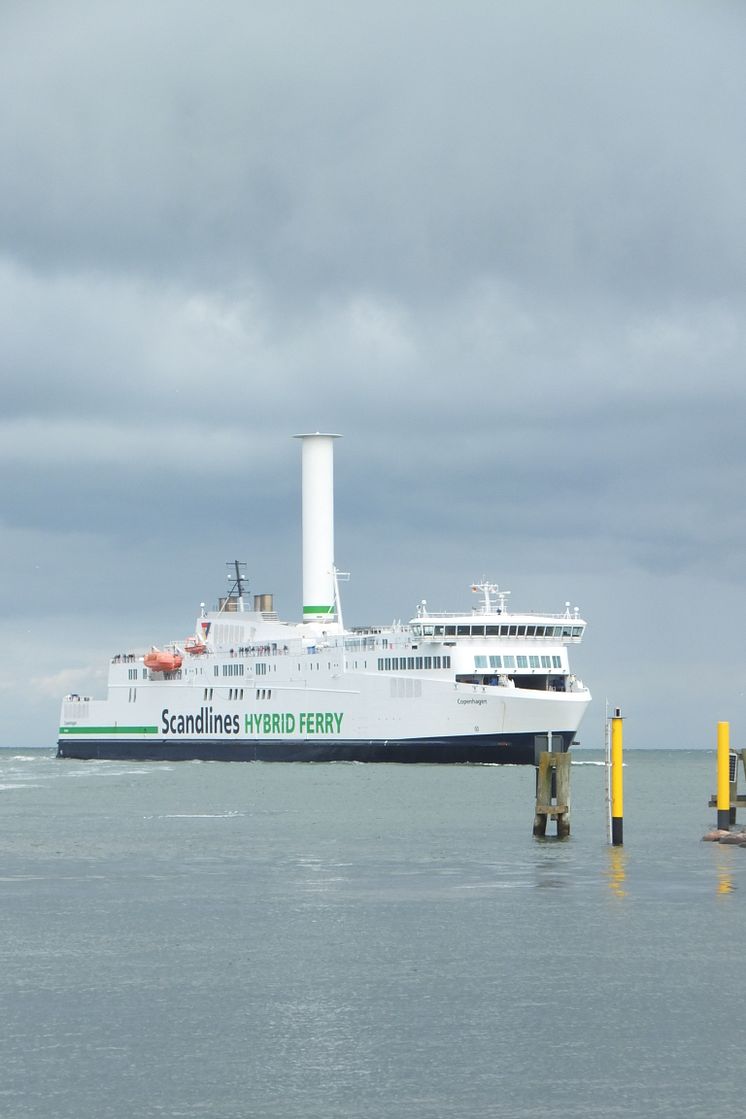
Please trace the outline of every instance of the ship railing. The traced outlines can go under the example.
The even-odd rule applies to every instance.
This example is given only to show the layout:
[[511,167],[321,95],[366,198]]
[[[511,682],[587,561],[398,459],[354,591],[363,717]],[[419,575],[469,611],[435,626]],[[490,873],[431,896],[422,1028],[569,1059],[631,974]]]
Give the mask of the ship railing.
[[465,623],[471,622],[476,618],[482,619],[494,617],[504,621],[509,619],[510,624],[520,624],[523,619],[547,619],[553,622],[558,621],[568,622],[572,624],[583,624],[582,619],[576,617],[574,613],[563,612],[557,613],[538,611],[525,611],[515,612],[494,610],[486,613],[476,608],[471,612],[439,612],[429,611],[424,614],[420,614],[410,620],[410,624],[426,624],[431,621],[436,620],[449,619],[460,620]]

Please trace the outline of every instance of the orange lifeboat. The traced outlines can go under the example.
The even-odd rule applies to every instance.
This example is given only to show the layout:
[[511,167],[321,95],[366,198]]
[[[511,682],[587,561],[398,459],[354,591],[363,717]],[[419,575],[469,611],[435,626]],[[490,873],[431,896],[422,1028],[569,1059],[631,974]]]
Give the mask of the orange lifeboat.
[[149,653],[145,655],[143,659],[145,667],[153,671],[167,672],[171,672],[181,667],[182,663],[182,658],[179,652],[160,650],[154,648]]
[[201,655],[207,652],[207,645],[197,637],[191,637],[186,639],[184,646],[184,651],[189,654],[194,655]]

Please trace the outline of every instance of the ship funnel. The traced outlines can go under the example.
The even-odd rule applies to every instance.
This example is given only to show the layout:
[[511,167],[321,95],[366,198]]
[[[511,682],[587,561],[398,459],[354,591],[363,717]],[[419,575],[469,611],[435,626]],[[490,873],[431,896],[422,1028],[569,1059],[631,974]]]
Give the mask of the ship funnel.
[[303,574],[303,618],[304,622],[335,621],[334,558],[333,455],[333,441],[340,436],[317,433],[295,436],[302,440],[302,552]]

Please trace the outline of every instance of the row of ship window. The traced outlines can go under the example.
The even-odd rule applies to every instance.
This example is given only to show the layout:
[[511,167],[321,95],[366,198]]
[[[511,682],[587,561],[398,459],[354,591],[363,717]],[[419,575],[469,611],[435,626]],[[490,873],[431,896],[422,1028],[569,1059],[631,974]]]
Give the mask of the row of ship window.
[[378,671],[394,671],[451,668],[451,656],[441,656],[392,657],[378,658]]
[[506,637],[575,638],[582,637],[583,627],[576,625],[545,625],[512,623],[487,625],[483,624],[416,625],[411,628],[415,637],[441,637],[456,636],[489,637],[493,636]]
[[[227,697],[229,701],[234,700],[244,700],[244,688],[230,688]],[[262,700],[271,698],[271,689],[260,688],[255,691],[256,698]],[[213,701],[214,697],[214,687],[204,688],[204,701]],[[247,695],[251,693],[247,688]]]
[[[221,671],[223,677],[240,676],[244,676],[244,664],[237,662],[214,666],[214,677],[221,676]],[[265,662],[257,662],[254,666],[254,671],[256,676],[263,676],[267,675],[270,668],[275,673],[277,669],[275,664],[269,665]],[[319,669],[320,665],[317,663],[307,665],[311,669]],[[331,669],[331,663],[328,663],[328,668]]]
[[231,664],[215,665],[214,668],[214,675],[219,676],[221,666],[223,677],[232,676],[244,675],[244,667],[243,663],[229,663]]
[[561,657],[557,655],[501,655],[475,655],[474,662],[476,669],[483,669],[487,668],[511,670],[529,668],[560,669],[562,665]]

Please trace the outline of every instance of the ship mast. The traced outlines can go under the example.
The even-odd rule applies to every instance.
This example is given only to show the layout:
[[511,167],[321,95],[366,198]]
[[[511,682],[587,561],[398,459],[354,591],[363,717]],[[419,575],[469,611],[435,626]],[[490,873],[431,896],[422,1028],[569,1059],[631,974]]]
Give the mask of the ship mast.
[[230,569],[232,569],[232,573],[227,576],[232,585],[227,599],[237,599],[237,609],[240,613],[244,611],[244,586],[246,579],[245,573],[246,563],[243,561],[234,560],[225,565]]

